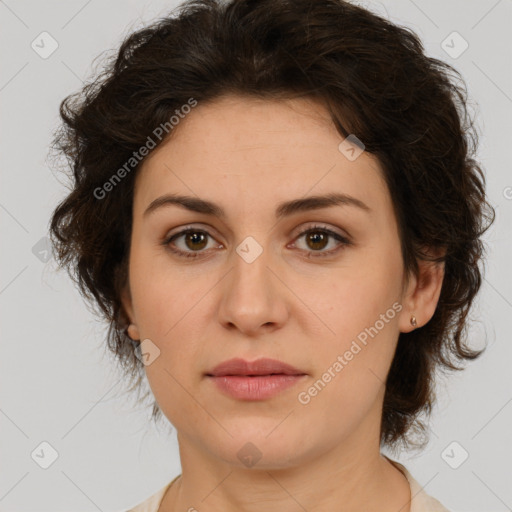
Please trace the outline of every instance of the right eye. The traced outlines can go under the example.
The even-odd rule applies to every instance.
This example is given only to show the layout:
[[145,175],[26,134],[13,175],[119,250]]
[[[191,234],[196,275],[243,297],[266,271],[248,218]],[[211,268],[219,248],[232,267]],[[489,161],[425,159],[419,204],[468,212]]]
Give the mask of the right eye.
[[[165,239],[163,243],[170,251],[176,254],[180,257],[192,258],[201,257],[204,249],[207,244],[208,240],[211,236],[207,231],[196,228],[187,228]],[[182,248],[177,247],[174,241],[181,240],[186,245],[182,245]]]

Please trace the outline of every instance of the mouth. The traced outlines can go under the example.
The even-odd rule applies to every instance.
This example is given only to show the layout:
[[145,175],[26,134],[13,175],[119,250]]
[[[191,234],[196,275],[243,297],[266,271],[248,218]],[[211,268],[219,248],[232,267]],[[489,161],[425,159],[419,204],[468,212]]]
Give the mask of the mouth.
[[277,376],[275,375],[296,376],[301,376],[306,375],[306,373],[288,364],[278,360],[266,358],[259,359],[252,362],[240,358],[236,358],[225,361],[206,373],[206,376],[211,377],[241,376],[246,377]]
[[217,389],[230,398],[246,401],[259,401],[271,398],[302,381],[308,374],[292,366],[277,360],[264,358],[251,362],[240,359],[232,359],[217,366],[205,375],[210,381],[214,383]]

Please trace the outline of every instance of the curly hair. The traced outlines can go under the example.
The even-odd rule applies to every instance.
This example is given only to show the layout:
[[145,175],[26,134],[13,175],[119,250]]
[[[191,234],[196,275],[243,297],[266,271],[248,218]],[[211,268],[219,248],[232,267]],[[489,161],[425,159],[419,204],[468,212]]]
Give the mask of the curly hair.
[[[485,197],[485,176],[474,157],[479,139],[468,109],[467,89],[459,73],[447,63],[427,56],[417,34],[361,7],[342,0],[190,0],[145,27],[126,36],[119,48],[106,58],[104,68],[79,91],[66,97],[60,104],[61,125],[54,132],[51,148],[67,158],[71,190],[51,215],[50,236],[58,262],[78,285],[83,296],[100,310],[101,319],[108,321],[107,346],[139,392],[145,368],[135,353],[136,343],[127,336],[127,317],[119,297],[126,283],[132,222],[134,182],[139,162],[123,174],[109,194],[97,193],[147,142],[156,127],[169,125],[169,118],[192,98],[201,104],[229,93],[267,99],[313,98],[323,103],[343,139],[353,133],[381,163],[393,203],[405,271],[418,275],[418,260],[445,262],[445,275],[437,308],[429,323],[411,332],[400,334],[386,384],[381,425],[381,444],[394,449],[399,442],[415,447],[410,433],[425,434],[426,428],[419,415],[430,414],[435,400],[435,371],[463,370],[459,363],[477,358],[483,350],[471,350],[467,344],[468,313],[483,280],[479,265],[485,250],[481,236],[494,221],[495,211]],[[443,255],[433,258],[427,249],[444,248]],[[156,420],[163,414],[154,400],[152,416]],[[156,148],[166,137],[153,143]]]

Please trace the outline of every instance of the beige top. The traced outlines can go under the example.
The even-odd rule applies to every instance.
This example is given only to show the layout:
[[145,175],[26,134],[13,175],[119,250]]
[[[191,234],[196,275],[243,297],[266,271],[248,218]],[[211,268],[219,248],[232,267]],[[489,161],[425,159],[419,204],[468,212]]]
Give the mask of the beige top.
[[[440,502],[429,495],[424,491],[421,486],[411,475],[403,465],[386,457],[398,469],[402,472],[407,479],[410,485],[412,501],[411,502],[410,512],[450,512]],[[157,512],[166,490],[182,475],[178,475],[173,480],[147,499],[126,512]]]

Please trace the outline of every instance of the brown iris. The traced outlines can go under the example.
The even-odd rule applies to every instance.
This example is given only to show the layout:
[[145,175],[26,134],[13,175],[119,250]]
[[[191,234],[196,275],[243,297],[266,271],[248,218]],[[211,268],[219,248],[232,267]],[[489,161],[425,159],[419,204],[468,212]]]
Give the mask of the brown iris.
[[[189,249],[196,249],[200,250],[204,248],[207,244],[207,237],[206,233],[198,231],[194,231],[185,234],[185,243]],[[189,245],[189,242],[191,242],[192,246]],[[202,244],[200,246],[195,244]]]
[[[311,231],[306,236],[307,242],[314,244],[309,246],[313,249],[323,249],[326,245],[329,236],[327,234],[320,231]],[[320,244],[320,246],[317,245]]]

